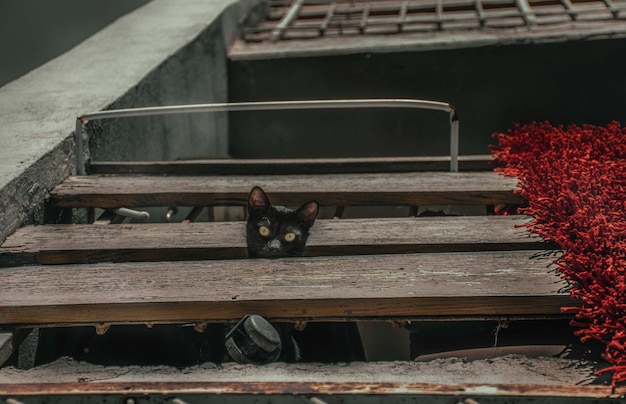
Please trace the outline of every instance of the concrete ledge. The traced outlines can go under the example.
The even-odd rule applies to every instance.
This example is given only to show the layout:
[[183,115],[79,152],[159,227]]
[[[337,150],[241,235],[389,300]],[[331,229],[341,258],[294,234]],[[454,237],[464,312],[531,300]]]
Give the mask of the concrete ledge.
[[[226,44],[234,33],[240,18],[257,2],[253,0],[182,0],[176,1],[154,0],[118,20],[68,52],[0,89],[0,170],[0,241],[23,223],[41,223],[47,191],[75,170],[71,135],[76,117],[83,113],[114,107],[156,105],[172,103],[224,101],[227,97],[226,62]],[[198,150],[207,155],[219,155],[226,152],[227,120],[223,117],[211,121],[207,118],[197,119],[188,118],[154,123],[146,128],[160,142],[159,147],[135,147],[119,140],[125,137],[138,135],[138,129],[129,124],[104,125],[92,140],[100,157],[179,158]],[[107,136],[112,147],[104,146],[100,136]],[[208,128],[199,136],[190,134],[201,127]],[[171,151],[165,155],[156,152],[164,149]],[[132,153],[122,153],[123,149],[136,151]],[[173,135],[172,127],[180,130]]]

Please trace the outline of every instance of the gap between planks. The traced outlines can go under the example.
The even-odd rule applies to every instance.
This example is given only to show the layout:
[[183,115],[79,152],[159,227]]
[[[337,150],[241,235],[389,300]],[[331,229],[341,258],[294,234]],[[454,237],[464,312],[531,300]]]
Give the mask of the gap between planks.
[[[257,175],[296,174],[364,173],[434,171],[448,171],[450,167],[450,156],[428,156],[426,157],[378,157],[356,158],[323,158],[283,159],[216,159],[173,161],[143,161],[123,162],[113,161],[91,162],[89,168],[90,174],[129,174],[136,175],[140,174],[159,175],[243,175],[253,173]],[[459,171],[491,170],[495,167],[491,155],[465,155],[459,157]]]

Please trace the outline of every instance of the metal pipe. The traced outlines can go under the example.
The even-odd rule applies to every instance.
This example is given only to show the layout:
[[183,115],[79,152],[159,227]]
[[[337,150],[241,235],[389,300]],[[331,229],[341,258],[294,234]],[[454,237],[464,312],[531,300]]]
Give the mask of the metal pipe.
[[458,166],[459,144],[459,119],[458,114],[456,110],[452,110],[450,113],[450,123],[451,127],[450,144],[450,172],[458,172]]
[[620,10],[617,8],[615,6],[612,1],[613,0],[602,0],[613,16],[613,18],[618,18],[619,16]]
[[212,112],[228,112],[278,110],[338,109],[353,108],[411,108],[443,111],[449,113],[451,129],[450,133],[451,149],[450,171],[458,171],[458,152],[459,122],[457,110],[448,103],[436,101],[412,99],[341,99],[337,100],[272,101],[229,103],[216,103],[181,105],[135,108],[92,112],[81,115],[77,120],[75,133],[77,161],[78,166],[77,170],[79,175],[85,175],[82,138],[82,132],[85,124],[90,121],[103,119],[191,113]]
[[336,2],[332,2],[329,7],[326,15],[319,29],[320,36],[323,36],[330,23],[330,22],[333,17],[334,12],[337,6]]
[[367,2],[362,12],[362,15],[359,24],[359,31],[362,35],[364,33],[368,22],[370,11],[371,6],[370,2]]
[[285,29],[297,18],[298,14],[304,3],[304,0],[296,0],[292,5],[286,14],[276,27],[272,32],[272,40],[277,41],[283,37]]
[[85,175],[86,173],[85,171],[83,143],[82,139],[83,127],[84,123],[80,116],[76,121],[74,136],[75,145],[75,150],[77,161],[77,175]]
[[530,5],[527,0],[515,0],[516,4],[525,22],[529,26],[536,25],[537,21],[535,15],[532,10]]
[[481,26],[482,28],[485,24],[485,18],[484,11],[482,3],[482,0],[476,0],[475,7],[479,20]]
[[437,110],[448,112],[454,111],[454,107],[447,103],[434,101],[411,99],[342,99],[340,100],[321,100],[287,101],[248,102],[232,103],[214,103],[135,108],[103,111],[88,113],[79,117],[85,124],[87,121],[111,118],[134,117],[156,115],[163,115],[184,113],[217,112],[256,111],[267,110],[294,110],[317,109],[350,108],[411,108]]
[[144,221],[150,219],[150,215],[149,212],[143,211],[132,210],[132,209],[121,207],[123,208],[112,209],[113,214],[114,213],[122,216],[140,220]]

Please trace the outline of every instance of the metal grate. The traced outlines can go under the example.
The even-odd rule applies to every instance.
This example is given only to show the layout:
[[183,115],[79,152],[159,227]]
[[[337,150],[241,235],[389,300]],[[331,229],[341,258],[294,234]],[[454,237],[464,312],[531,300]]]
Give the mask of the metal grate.
[[243,40],[250,42],[273,41],[295,39],[311,39],[326,36],[336,36],[374,34],[388,34],[416,32],[432,32],[446,30],[461,30],[494,29],[558,25],[574,21],[597,22],[621,20],[626,22],[626,0],[361,0],[347,1],[311,0],[270,0],[264,19],[252,27],[243,27],[242,32]]

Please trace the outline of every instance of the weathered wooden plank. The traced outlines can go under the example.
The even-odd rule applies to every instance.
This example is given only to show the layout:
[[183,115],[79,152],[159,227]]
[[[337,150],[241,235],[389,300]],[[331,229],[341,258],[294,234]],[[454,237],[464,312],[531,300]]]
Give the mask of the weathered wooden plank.
[[[280,403],[322,402],[310,398],[332,396],[333,402],[364,401],[358,399],[373,396],[386,402],[420,403],[424,402],[447,403],[462,397],[474,397],[470,400],[466,399],[460,402],[477,403],[483,400],[492,403],[507,403],[514,402],[576,404],[603,402],[621,402],[624,393],[622,388],[615,393],[606,385],[566,385],[487,384],[474,383],[460,384],[445,383],[445,378],[440,382],[423,383],[375,382],[357,382],[277,381],[273,379],[254,382],[241,381],[223,382],[169,382],[101,381],[57,383],[22,383],[0,384],[0,393],[6,396],[25,398],[46,396],[46,403],[66,403],[79,395],[84,399],[89,397],[94,398],[90,402],[115,400],[124,403],[129,395],[151,398],[159,403],[173,396],[191,397],[201,402],[217,400],[224,402],[233,396],[242,401],[260,401],[264,398],[273,403],[273,396],[281,396]],[[515,373],[502,375],[515,380]],[[84,374],[83,379],[92,380],[91,374]],[[341,372],[328,365],[329,371]],[[143,371],[138,368],[133,375]],[[164,400],[158,400],[162,395]]]
[[[19,230],[5,241],[0,248],[0,266],[9,266],[40,263],[49,264],[136,261],[183,260],[239,258],[246,258],[245,224],[241,222],[205,222],[180,224],[129,224],[102,226],[84,225],[62,225],[28,226]],[[529,219],[523,216],[485,216],[463,217],[451,217],[385,218],[333,220],[318,220],[312,229],[306,251],[306,256],[401,253],[535,249],[555,248],[519,226]]]
[[6,268],[0,271],[0,279],[3,289],[0,311],[0,324],[31,324],[125,322],[167,322],[211,320],[235,320],[247,313],[253,312],[274,319],[314,319],[388,317],[414,317],[456,315],[559,315],[561,306],[576,304],[562,290],[564,283],[548,267],[553,258],[542,255],[536,251],[501,252],[439,253],[301,258],[269,260],[259,259],[144,263],[107,263],[87,265],[29,266]]
[[[251,175],[300,174],[358,173],[434,171],[448,171],[450,166],[450,156],[428,156],[426,157],[378,157],[356,158],[258,159],[217,159],[170,161],[150,161],[128,162],[109,161],[91,162],[89,170],[91,174],[119,174],[180,175],[192,176],[197,175]],[[459,157],[459,170],[464,171],[491,170],[494,166],[490,155],[465,155]]]
[[595,399],[617,398],[626,391],[622,386],[612,393],[610,386],[594,383],[593,364],[573,359],[549,358],[531,358],[523,356],[508,356],[486,360],[466,361],[459,358],[429,362],[359,362],[335,364],[305,363],[274,363],[262,366],[225,363],[220,366],[205,364],[183,370],[164,366],[99,366],[62,358],[48,365],[25,371],[9,368],[0,370],[0,396],[28,399],[29,396],[46,395],[46,402],[58,402],[81,395],[121,395],[119,401],[128,396],[144,396],[164,394],[182,398],[192,396],[198,400],[202,397],[220,395],[224,401],[231,395],[254,394],[253,400],[260,401],[270,395],[280,394],[282,403],[292,397],[297,404],[307,397],[333,395],[332,402],[341,401],[341,395],[345,395],[345,401],[358,401],[357,395],[377,396],[377,400],[384,398],[388,401],[421,402],[427,398],[438,398],[437,402],[458,402],[458,397],[470,398],[478,402],[511,402],[511,395],[524,402],[545,402],[542,398],[560,398],[559,403],[580,403]]
[[480,204],[520,203],[520,196],[515,193],[517,180],[499,175],[493,172],[421,172],[410,175],[405,173],[351,174],[253,176],[110,176],[98,175],[70,177],[52,190],[50,195],[51,203],[59,207],[85,207],[89,206],[105,208],[141,206],[202,206],[210,204],[245,204],[250,189],[255,185],[263,187],[274,203],[289,205],[299,204],[315,198],[323,205],[397,205]]

